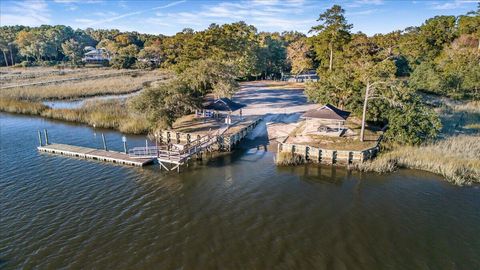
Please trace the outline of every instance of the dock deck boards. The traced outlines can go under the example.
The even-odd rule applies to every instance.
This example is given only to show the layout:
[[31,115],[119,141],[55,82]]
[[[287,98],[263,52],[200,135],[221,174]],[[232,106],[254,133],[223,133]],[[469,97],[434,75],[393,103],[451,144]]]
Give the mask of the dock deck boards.
[[71,156],[97,160],[121,164],[136,166],[142,166],[146,165],[150,163],[155,159],[151,158],[133,158],[126,154],[121,152],[113,151],[109,151],[77,146],[62,144],[50,144],[48,145],[40,146],[37,148],[39,151],[51,153]]

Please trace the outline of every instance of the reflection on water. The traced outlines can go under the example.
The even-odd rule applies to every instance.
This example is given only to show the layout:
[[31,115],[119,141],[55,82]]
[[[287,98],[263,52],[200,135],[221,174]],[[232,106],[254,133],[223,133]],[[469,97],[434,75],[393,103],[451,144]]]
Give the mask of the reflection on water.
[[[99,132],[105,132],[111,149],[122,150],[121,133],[29,117],[0,114],[0,269],[28,268],[53,269],[62,268],[135,269],[424,269],[480,269],[480,213],[480,189],[473,187],[456,187],[443,182],[440,177],[418,171],[404,170],[387,175],[353,173],[339,167],[324,166],[276,167],[273,163],[273,156],[264,146],[249,142],[233,153],[208,156],[202,161],[193,163],[180,174],[161,172],[157,166],[136,168],[35,152],[37,129],[48,128],[52,141],[100,148]],[[143,136],[128,136],[129,146],[144,145]]]

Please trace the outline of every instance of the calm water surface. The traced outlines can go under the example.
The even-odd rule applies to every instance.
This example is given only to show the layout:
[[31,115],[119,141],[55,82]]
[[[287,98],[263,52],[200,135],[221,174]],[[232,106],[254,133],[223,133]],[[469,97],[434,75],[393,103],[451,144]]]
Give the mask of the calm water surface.
[[139,91],[131,93],[116,95],[111,95],[97,96],[75,100],[62,100],[48,101],[44,101],[43,104],[56,109],[73,109],[82,107],[85,103],[92,101],[96,101],[117,100],[124,100],[128,98],[133,97],[139,94],[141,92]]
[[[160,172],[157,166],[137,168],[37,153],[37,129],[48,128],[52,141],[93,147],[100,146],[99,132],[87,127],[22,116],[0,114],[0,269],[53,269],[359,269],[480,269],[480,189],[476,187],[456,187],[441,181],[440,177],[422,172],[407,170],[388,175],[350,173],[342,168],[320,167],[277,168],[273,163],[273,155],[261,148],[239,149],[235,153],[205,160],[192,166],[180,174]],[[121,133],[105,131],[111,148],[121,150]],[[129,145],[143,145],[144,138],[130,136]]]

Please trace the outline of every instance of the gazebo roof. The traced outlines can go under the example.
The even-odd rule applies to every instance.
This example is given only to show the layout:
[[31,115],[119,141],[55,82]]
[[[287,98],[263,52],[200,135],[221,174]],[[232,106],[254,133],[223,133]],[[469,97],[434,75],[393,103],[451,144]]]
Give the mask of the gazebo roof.
[[347,119],[350,114],[350,112],[341,110],[332,105],[328,104],[325,105],[319,108],[310,110],[306,112],[302,115],[302,118],[311,118],[318,119],[333,120],[344,121]]
[[212,100],[205,102],[204,104],[204,109],[210,110],[223,111],[230,111],[232,112],[244,107],[245,107],[245,105],[238,103],[235,102],[228,98],[220,98]]

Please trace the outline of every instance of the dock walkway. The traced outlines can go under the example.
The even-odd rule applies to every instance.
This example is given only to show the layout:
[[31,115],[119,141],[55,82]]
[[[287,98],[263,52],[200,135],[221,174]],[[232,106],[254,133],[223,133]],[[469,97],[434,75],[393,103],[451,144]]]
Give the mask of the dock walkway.
[[[203,152],[208,151],[212,145],[217,143],[219,135],[223,134],[228,128],[228,126],[219,130],[214,134],[208,134],[193,141],[182,145],[184,149],[172,149],[170,145],[165,145],[149,147],[136,147],[129,150],[129,155],[132,159],[145,158],[149,158],[156,159],[162,168],[162,167],[168,171],[177,169],[179,171],[181,165],[188,164],[188,161],[194,156],[201,156]],[[165,164],[173,164],[173,168],[168,168]]]
[[62,144],[50,144],[37,147],[39,151],[70,156],[96,160],[115,163],[128,165],[135,166],[144,166],[153,162],[154,158],[133,158],[126,154],[121,152],[113,151],[102,150],[84,147]]

